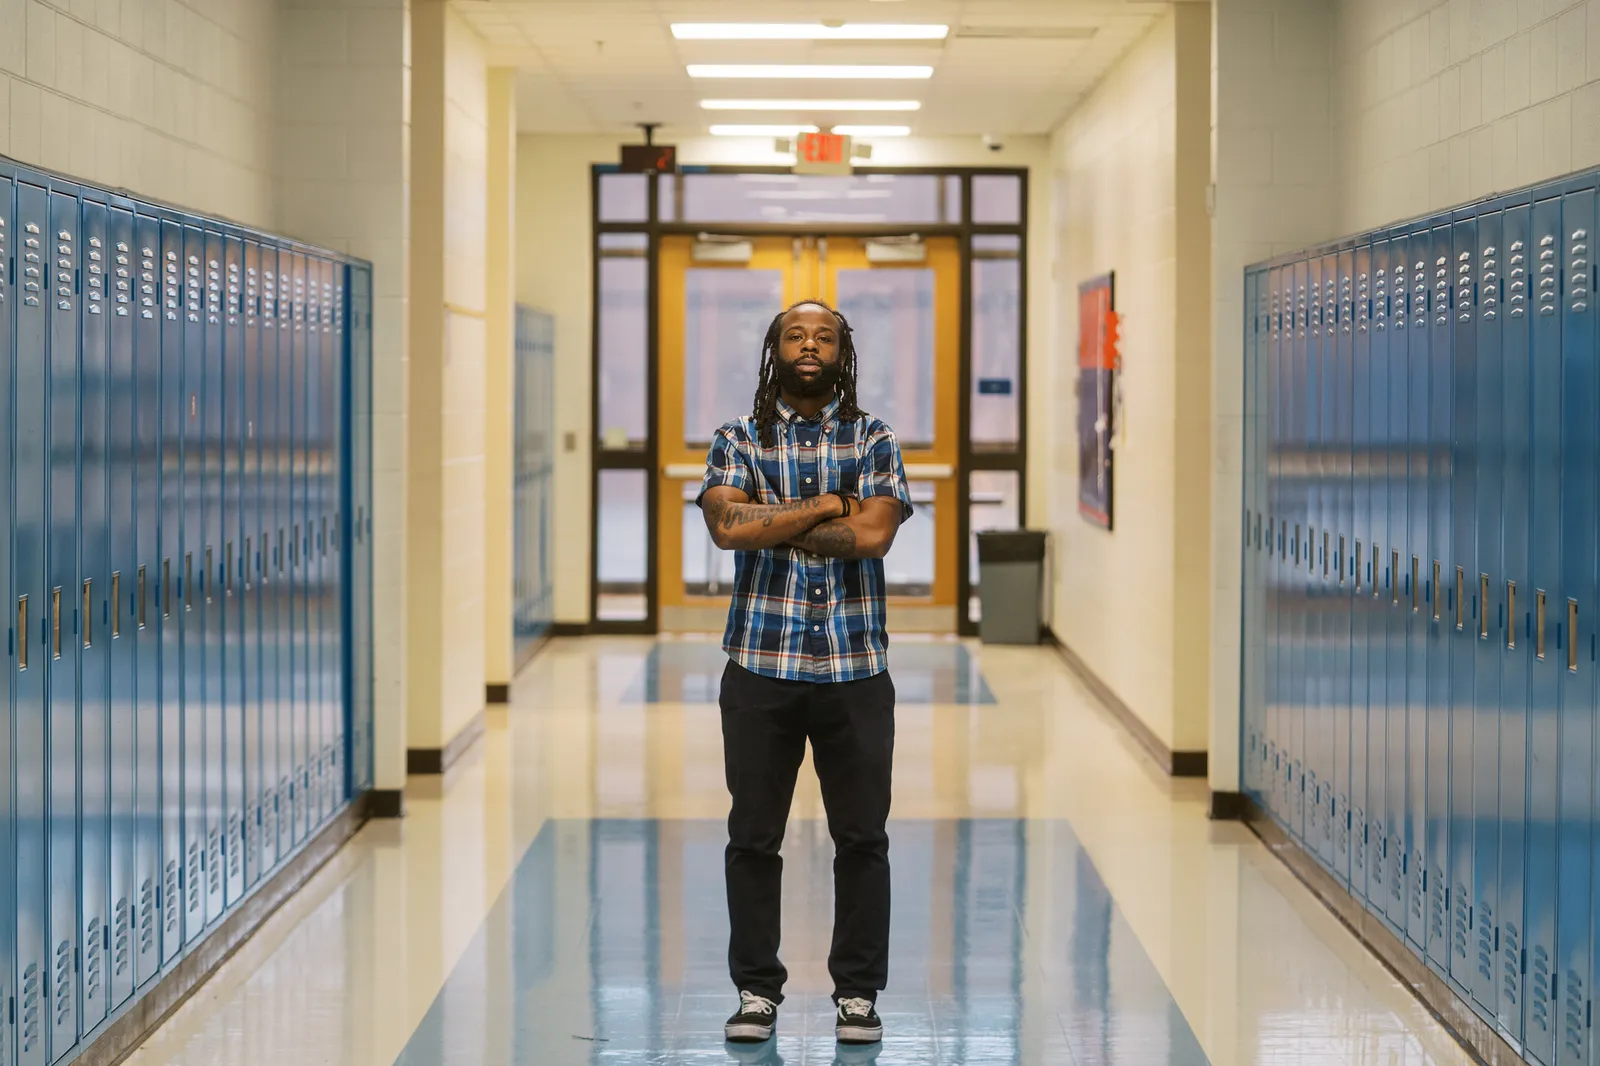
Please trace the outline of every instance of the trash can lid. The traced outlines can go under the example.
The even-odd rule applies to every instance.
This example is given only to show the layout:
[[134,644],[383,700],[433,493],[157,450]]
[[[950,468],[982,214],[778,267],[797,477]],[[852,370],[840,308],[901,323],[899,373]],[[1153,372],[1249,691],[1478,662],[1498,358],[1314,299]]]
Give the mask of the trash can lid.
[[979,563],[1041,562],[1045,555],[1045,531],[987,531],[977,533]]

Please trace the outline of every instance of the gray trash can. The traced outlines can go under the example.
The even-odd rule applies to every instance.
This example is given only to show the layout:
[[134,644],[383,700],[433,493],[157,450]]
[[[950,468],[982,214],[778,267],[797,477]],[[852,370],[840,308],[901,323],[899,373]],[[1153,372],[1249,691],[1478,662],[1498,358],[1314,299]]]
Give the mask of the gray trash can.
[[982,643],[1036,645],[1040,640],[1045,533],[1037,530],[977,533],[981,612],[979,631]]

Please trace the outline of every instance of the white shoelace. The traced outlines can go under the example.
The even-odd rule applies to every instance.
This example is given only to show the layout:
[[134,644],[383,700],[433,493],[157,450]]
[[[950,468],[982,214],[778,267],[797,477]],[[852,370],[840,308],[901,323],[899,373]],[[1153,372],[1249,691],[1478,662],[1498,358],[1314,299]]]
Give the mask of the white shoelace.
[[864,998],[850,997],[841,999],[838,1004],[841,1014],[851,1014],[865,1017],[869,1015],[873,1008],[872,1002]]
[[768,1015],[775,1013],[776,1004],[770,1000],[750,992],[741,990],[739,994],[741,1003],[741,1013],[756,1013]]

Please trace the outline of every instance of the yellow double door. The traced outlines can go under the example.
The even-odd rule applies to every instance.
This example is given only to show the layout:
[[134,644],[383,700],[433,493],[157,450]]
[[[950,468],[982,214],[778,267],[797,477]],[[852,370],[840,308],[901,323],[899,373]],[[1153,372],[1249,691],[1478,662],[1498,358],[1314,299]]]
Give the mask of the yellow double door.
[[862,408],[891,425],[901,445],[916,514],[903,526],[885,565],[890,601],[890,625],[901,631],[954,632],[957,623],[959,470],[960,258],[956,239],[750,238],[684,237],[664,238],[659,258],[659,490],[657,590],[661,629],[669,631],[721,631],[733,582],[733,556],[712,546],[695,502],[710,441],[717,427],[751,411],[766,333],[775,315],[799,300],[819,298],[842,312],[852,327],[858,362],[858,398]]

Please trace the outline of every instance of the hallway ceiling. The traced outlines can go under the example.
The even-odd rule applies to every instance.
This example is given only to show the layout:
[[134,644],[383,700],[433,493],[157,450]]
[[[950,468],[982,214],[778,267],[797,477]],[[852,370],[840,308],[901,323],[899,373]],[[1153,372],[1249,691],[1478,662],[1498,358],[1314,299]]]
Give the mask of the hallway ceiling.
[[[519,128],[526,133],[630,135],[637,122],[659,121],[666,139],[704,134],[712,123],[789,123],[816,117],[796,112],[708,112],[699,108],[702,98],[820,98],[921,99],[922,110],[902,115],[856,114],[844,121],[861,124],[910,123],[914,135],[1048,134],[1169,4],[1139,0],[609,0],[466,0],[456,5],[489,45],[494,63],[518,67]],[[676,22],[812,22],[819,21],[948,23],[948,40],[916,42],[759,42],[675,40],[669,27]],[[691,80],[685,69],[691,63],[917,64],[935,67],[931,81]]]

